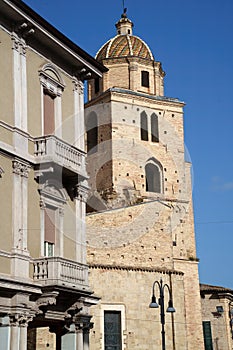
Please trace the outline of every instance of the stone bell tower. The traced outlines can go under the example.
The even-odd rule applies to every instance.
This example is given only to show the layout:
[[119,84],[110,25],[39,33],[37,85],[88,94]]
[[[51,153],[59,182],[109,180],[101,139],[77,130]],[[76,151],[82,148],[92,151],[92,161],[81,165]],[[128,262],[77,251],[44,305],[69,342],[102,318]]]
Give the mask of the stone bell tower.
[[[101,305],[95,308],[95,340],[101,344],[105,341],[103,336],[105,324],[102,324],[106,305],[112,305],[113,312],[122,304],[121,315],[127,321],[121,337],[122,348],[135,349],[135,340],[143,350],[142,344],[146,344],[146,350],[152,346],[151,327],[150,321],[154,317],[148,309],[148,302],[138,315],[132,304],[132,299],[138,305],[144,305],[145,301],[149,302],[150,289],[155,278],[162,278],[172,286],[173,296],[177,311],[168,328],[170,345],[169,349],[190,350],[203,349],[199,288],[192,202],[191,165],[185,158],[183,120],[184,101],[164,96],[164,73],[161,63],[156,60],[147,44],[140,38],[133,34],[133,24],[125,12],[116,24],[117,34],[103,45],[96,55],[96,59],[108,68],[102,79],[96,79],[89,82],[88,91],[88,100],[85,110],[87,150],[88,154],[87,163],[90,191],[87,210],[89,214],[87,218],[88,258],[91,272],[90,279],[93,289],[101,298]],[[142,326],[145,330],[144,336],[139,332]],[[134,333],[134,341],[129,335]]]

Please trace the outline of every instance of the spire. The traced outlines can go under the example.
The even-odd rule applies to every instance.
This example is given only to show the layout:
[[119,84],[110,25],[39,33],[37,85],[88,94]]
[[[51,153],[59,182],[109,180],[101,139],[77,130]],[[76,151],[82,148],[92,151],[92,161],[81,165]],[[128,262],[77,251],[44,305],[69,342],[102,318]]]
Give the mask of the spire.
[[129,19],[127,17],[127,8],[124,7],[124,0],[123,1],[123,15],[122,13],[121,18],[115,25],[117,29],[117,34],[120,35],[132,35],[133,22]]

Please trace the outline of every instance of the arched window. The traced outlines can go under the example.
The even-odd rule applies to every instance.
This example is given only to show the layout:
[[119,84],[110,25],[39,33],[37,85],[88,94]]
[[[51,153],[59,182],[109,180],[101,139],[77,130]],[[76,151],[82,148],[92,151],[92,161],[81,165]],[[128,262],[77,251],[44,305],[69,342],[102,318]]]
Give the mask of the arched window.
[[98,125],[97,116],[95,112],[91,112],[88,116],[86,122],[86,126],[87,144],[87,152],[89,152],[93,153],[97,151],[98,139]]
[[146,141],[148,141],[148,126],[147,115],[144,111],[141,113],[140,122],[141,136],[141,140]]
[[154,112],[151,116],[151,141],[154,142],[159,142],[159,136],[158,121],[158,117]]
[[41,85],[43,99],[42,104],[43,102],[43,116],[42,120],[43,130],[44,135],[55,134],[60,137],[61,133],[62,116],[61,99],[62,93],[65,87],[65,84],[60,74],[56,68],[51,63],[46,63],[39,72],[39,77]]
[[141,71],[141,86],[145,87],[149,87],[149,72],[147,71]]
[[151,192],[161,193],[162,192],[161,179],[161,171],[158,165],[153,163],[149,163],[145,165],[146,181],[146,191]]

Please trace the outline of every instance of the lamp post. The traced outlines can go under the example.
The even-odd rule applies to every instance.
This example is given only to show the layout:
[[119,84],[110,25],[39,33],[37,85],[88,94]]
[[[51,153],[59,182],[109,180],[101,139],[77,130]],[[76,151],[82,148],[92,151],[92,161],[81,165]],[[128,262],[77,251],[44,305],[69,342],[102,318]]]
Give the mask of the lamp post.
[[[163,284],[162,278],[159,283],[159,281],[154,281],[152,288],[152,297],[151,302],[149,306],[151,308],[159,308],[160,305],[160,318],[161,326],[162,346],[162,350],[166,350],[165,339],[165,318],[164,299],[164,291],[166,287],[168,289],[169,295],[168,308],[167,306],[166,312],[173,313],[176,311],[174,307],[173,306],[171,290],[168,284]],[[157,303],[155,295],[155,285],[158,285],[159,291],[159,296],[158,303]]]

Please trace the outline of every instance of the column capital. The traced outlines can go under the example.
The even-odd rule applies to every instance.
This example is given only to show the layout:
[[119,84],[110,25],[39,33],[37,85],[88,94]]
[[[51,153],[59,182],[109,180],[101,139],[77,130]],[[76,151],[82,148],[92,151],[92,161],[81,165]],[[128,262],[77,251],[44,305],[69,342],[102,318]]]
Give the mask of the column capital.
[[11,36],[12,42],[12,49],[18,52],[20,52],[20,39],[16,33],[14,31]]
[[10,326],[15,327],[27,327],[29,322],[31,322],[33,319],[33,315],[32,315],[25,313],[17,313],[13,314],[10,314],[9,316]]
[[31,166],[29,164],[22,161],[18,159],[14,159],[12,162],[13,172],[14,173],[17,175],[27,178],[28,178],[29,173]]
[[84,85],[82,81],[78,80],[77,81],[74,77],[73,82],[73,91],[76,91],[80,94],[78,95],[82,95],[84,92]]
[[88,197],[89,191],[88,185],[83,182],[84,183],[77,184],[74,188],[74,197],[79,200],[83,202],[86,202]]
[[90,322],[90,320],[92,316],[86,316],[84,317],[80,317],[78,321],[77,319],[75,322],[75,332],[78,333],[80,332],[88,334],[93,327],[94,323],[92,322]]

